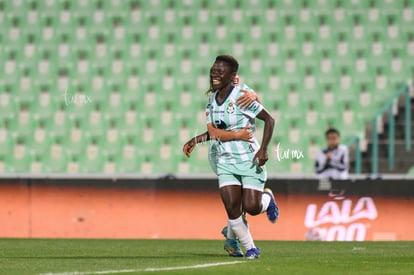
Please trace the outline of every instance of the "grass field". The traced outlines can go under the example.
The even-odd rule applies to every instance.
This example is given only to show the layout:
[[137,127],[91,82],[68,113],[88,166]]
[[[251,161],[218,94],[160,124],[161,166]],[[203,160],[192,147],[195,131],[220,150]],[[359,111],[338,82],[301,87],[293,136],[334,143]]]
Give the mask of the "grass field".
[[230,258],[222,249],[223,241],[177,240],[65,240],[23,239],[0,239],[0,274],[14,275],[37,274],[81,275],[93,274],[251,274],[257,275],[262,274],[414,274],[414,242],[293,242],[259,241],[255,243],[261,248],[262,253],[261,258],[254,260],[247,260],[243,258]]

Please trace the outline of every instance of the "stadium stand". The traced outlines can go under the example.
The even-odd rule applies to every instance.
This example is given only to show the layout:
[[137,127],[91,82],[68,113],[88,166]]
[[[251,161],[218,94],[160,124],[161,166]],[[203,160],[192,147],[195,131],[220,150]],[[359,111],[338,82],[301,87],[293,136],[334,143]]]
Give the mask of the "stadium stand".
[[0,76],[0,117],[2,128],[0,132],[0,172],[40,172],[199,173],[210,171],[207,158],[207,145],[200,145],[189,160],[182,156],[181,147],[189,137],[205,131],[204,112],[209,69],[216,54],[227,53],[235,55],[240,63],[242,81],[259,92],[267,108],[275,115],[277,122],[272,148],[299,149],[305,152],[305,159],[278,161],[274,150],[271,153],[268,169],[273,172],[312,173],[313,157],[318,147],[323,145],[322,133],[329,126],[335,126],[343,132],[343,139],[356,135],[365,138],[364,124],[372,119],[374,114],[411,75],[414,55],[414,2],[410,0],[351,0],[295,0],[266,1],[252,0],[182,0],[142,0],[4,1],[0,3]]

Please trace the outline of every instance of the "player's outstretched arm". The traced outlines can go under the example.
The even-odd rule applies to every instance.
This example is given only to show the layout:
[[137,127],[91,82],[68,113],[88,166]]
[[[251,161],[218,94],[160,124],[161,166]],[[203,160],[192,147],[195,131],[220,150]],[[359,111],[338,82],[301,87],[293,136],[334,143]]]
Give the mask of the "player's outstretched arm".
[[216,128],[214,126],[212,123],[208,123],[210,124],[207,124],[208,132],[210,136],[211,139],[214,139],[222,141],[239,140],[241,140],[249,142],[253,142],[252,138],[253,134],[250,128],[250,126],[247,126],[238,131],[229,131]]
[[207,131],[204,133],[199,135],[192,138],[184,144],[183,149],[184,154],[188,157],[190,157],[191,153],[195,147],[196,145],[196,144],[208,141],[210,138],[208,131]]
[[242,90],[240,91],[244,94],[237,99],[237,104],[242,108],[247,108],[252,102],[256,101],[260,103],[261,103],[261,100],[259,98],[257,93],[252,91]]
[[261,120],[263,120],[265,124],[264,125],[263,137],[262,142],[260,148],[257,152],[253,159],[253,162],[257,162],[259,166],[261,166],[265,164],[268,159],[267,149],[270,142],[273,134],[274,124],[274,120],[267,110],[263,109],[256,117]]
[[[239,131],[228,131],[216,128],[212,124],[208,124],[214,129],[211,129],[214,138],[215,139],[223,141],[236,140],[243,140],[249,142],[253,142],[252,140],[253,134],[249,127],[245,127]],[[183,147],[183,151],[186,156],[190,157],[191,153],[197,144],[210,140],[210,135],[208,130],[204,133],[199,135],[192,138],[185,143]]]

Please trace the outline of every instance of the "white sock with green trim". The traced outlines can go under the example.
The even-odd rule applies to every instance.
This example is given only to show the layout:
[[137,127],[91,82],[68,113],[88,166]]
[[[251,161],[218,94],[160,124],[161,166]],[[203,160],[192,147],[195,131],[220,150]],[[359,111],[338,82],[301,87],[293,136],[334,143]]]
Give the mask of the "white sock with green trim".
[[262,204],[262,208],[261,213],[267,212],[266,211],[269,205],[271,200],[271,196],[267,193],[262,193],[262,198],[261,202]]
[[236,239],[237,237],[232,229],[230,222],[230,218],[228,221],[227,232],[227,239]]
[[244,222],[242,214],[241,216],[234,220],[230,219],[228,220],[229,228],[236,235],[240,242],[246,249],[247,250],[254,248],[255,248],[255,245],[252,238],[248,225]]

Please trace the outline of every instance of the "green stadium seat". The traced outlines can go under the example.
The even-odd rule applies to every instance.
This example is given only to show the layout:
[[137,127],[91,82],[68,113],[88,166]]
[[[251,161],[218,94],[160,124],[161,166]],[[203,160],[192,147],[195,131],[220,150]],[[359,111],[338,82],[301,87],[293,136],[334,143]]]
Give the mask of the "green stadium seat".
[[80,167],[79,171],[85,173],[98,173],[103,172],[103,153],[101,150],[100,145],[96,139],[93,138],[89,140],[90,142],[86,145],[85,150],[85,154],[81,155],[79,159]]
[[11,92],[9,87],[6,87],[6,90],[0,94],[0,106],[1,110],[0,115],[0,120],[4,121],[5,120],[11,120],[15,118],[17,111],[17,109],[14,101],[12,97]]
[[[12,172],[14,165],[20,172],[116,172],[127,173],[154,172],[211,173],[207,158],[207,145],[199,145],[190,160],[182,156],[182,144],[196,133],[205,131],[205,106],[208,100],[202,93],[209,88],[209,69],[215,54],[230,53],[239,59],[242,81],[258,92],[264,105],[276,116],[276,140],[306,149],[323,142],[323,131],[329,126],[341,127],[346,135],[362,134],[364,127],[401,84],[411,76],[411,60],[414,55],[413,9],[411,1],[207,1],[96,1],[2,1],[0,7],[3,15],[0,33],[0,55],[2,59],[0,87],[0,122],[5,127],[0,133],[0,171]],[[269,160],[270,171],[313,173],[312,160],[284,161]],[[13,155],[17,140],[23,141],[30,154],[17,161]],[[93,139],[98,149],[99,160],[95,162],[84,156]],[[130,142],[136,150],[134,157],[124,158],[122,150]],[[50,156],[51,147],[65,148],[60,155]],[[353,117],[352,123],[343,118],[344,112]]]
[[140,158],[138,157],[136,157],[132,159],[122,159],[118,161],[117,166],[117,171],[120,173],[134,173],[141,172],[141,167],[142,163]]
[[[104,174],[114,174],[116,173],[118,169],[117,164],[118,166],[118,162],[114,159],[115,157],[111,155],[109,155],[105,158],[104,162],[102,166],[102,170]],[[97,171],[100,172],[100,170]]]
[[77,156],[83,153],[85,149],[85,141],[89,139],[84,128],[84,124],[83,120],[79,120],[74,120],[70,121],[67,125],[68,130],[67,131],[68,135],[62,138],[63,142],[63,143],[67,149],[68,154],[72,156],[72,155]]
[[39,97],[38,104],[36,104],[34,112],[34,118],[37,120],[43,120],[52,117],[56,110],[55,109],[54,103],[52,99],[53,95],[50,94],[50,93],[45,86],[44,88],[40,93]]
[[190,168],[189,161],[187,157],[181,157],[181,158],[178,164],[177,173],[180,174],[189,174],[190,172]]
[[0,172],[2,173],[6,173],[11,172],[10,161],[11,160],[9,160],[3,156],[0,156]]
[[338,120],[340,115],[338,111],[338,109],[342,109],[342,102],[341,102],[336,99],[337,95],[329,88],[326,88],[324,92],[323,101],[324,102],[320,105],[321,111],[320,115],[322,120],[326,121],[327,122],[334,122]]
[[78,157],[73,155],[68,155],[68,158],[65,169],[64,171],[69,174],[79,173],[80,171],[80,164],[78,160]]
[[129,137],[128,137],[127,141],[123,146],[121,152],[118,157],[117,162],[117,171],[120,173],[135,173],[139,171],[141,167],[143,159],[142,154],[138,154],[138,145],[134,139],[135,138]]
[[127,79],[127,83],[123,92],[123,96],[127,102],[132,103],[134,103],[142,100],[145,91],[141,91],[140,88],[141,79],[140,79],[138,74],[139,70],[138,68],[132,67],[130,70],[129,76]]
[[119,124],[119,130],[122,136],[138,136],[142,134],[143,123],[142,122],[136,108],[135,104],[131,103],[128,110],[126,112],[121,120]]
[[106,128],[104,114],[101,110],[100,106],[96,104],[94,109],[90,111],[86,121],[84,122],[84,126],[83,126],[87,136],[93,137],[96,138],[100,138],[104,133]]
[[342,112],[342,119],[340,128],[343,135],[344,136],[360,135],[364,130],[364,128],[363,121],[359,118],[357,114],[354,110],[356,109],[353,103],[348,102],[344,104],[344,108]]
[[30,160],[30,167],[29,169],[30,173],[41,173],[46,172],[45,162],[44,159],[44,155],[40,155],[32,154]]
[[121,132],[117,126],[117,124],[116,120],[111,120],[104,134],[103,145],[104,154],[109,155],[113,157],[117,155],[121,150],[122,146],[124,143],[124,137]]
[[277,160],[277,155],[276,157],[275,155],[276,159],[271,158],[273,159],[266,165],[267,171],[269,173],[282,173],[286,174],[290,173],[290,169],[291,161],[290,159],[283,159]]
[[24,140],[18,140],[14,146],[14,152],[12,153],[11,160],[11,171],[15,173],[20,173],[25,172],[29,170],[30,152],[30,151],[27,145]]
[[[156,165],[154,162],[155,154],[151,154],[147,153],[145,154],[141,154],[142,157],[138,167],[138,171],[141,173],[146,174],[158,172],[156,167]],[[140,146],[139,144],[138,146]]]
[[50,126],[47,126],[47,121],[41,120],[39,122],[38,120],[36,127],[34,131],[34,135],[32,139],[28,140],[28,143],[31,149],[31,153],[38,155],[45,155],[48,151],[50,149],[51,139],[49,135],[51,133],[49,132]]
[[63,146],[60,139],[58,138],[53,142],[55,143],[51,144],[49,153],[46,156],[46,166],[45,170],[50,173],[60,173],[64,171],[66,171],[67,159],[66,146]]
[[282,106],[282,113],[286,119],[301,119],[302,115],[302,111],[306,108],[303,100],[303,96],[300,96],[304,93],[296,89],[298,88],[293,85],[291,85],[288,92],[287,99],[287,104]]
[[60,105],[53,115],[53,122],[49,127],[48,131],[52,137],[62,137],[67,136],[69,128],[69,115],[66,111],[66,107],[65,103],[60,103]]
[[5,156],[6,158],[3,158],[3,161],[7,161],[7,157],[11,154],[13,147],[12,141],[14,140],[13,137],[13,133],[10,129],[9,121],[3,119],[2,124],[0,130],[0,156]]
[[10,128],[12,131],[14,136],[19,137],[21,137],[25,139],[31,136],[33,132],[34,122],[32,115],[32,113],[29,106],[23,103],[20,107],[20,111],[19,111],[17,119],[13,121],[12,120],[10,124]]
[[158,167],[159,171],[159,172],[166,173],[173,173],[177,171],[178,167],[178,161],[177,163],[176,159],[180,159],[176,157],[177,154],[173,151],[177,150],[177,146],[173,146],[176,144],[170,144],[170,142],[168,139],[164,139],[160,145],[155,152],[156,152],[156,157],[153,159],[155,167]]

